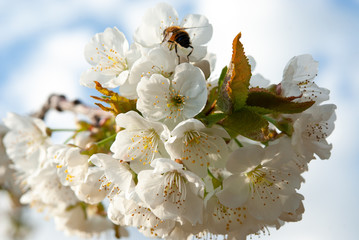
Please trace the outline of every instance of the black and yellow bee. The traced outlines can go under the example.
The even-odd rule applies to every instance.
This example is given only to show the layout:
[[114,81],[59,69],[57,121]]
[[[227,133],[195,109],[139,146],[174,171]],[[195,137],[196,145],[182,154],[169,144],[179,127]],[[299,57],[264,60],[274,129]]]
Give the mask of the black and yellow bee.
[[162,42],[166,42],[170,43],[170,50],[176,49],[175,50],[175,51],[179,61],[180,63],[180,57],[178,54],[177,45],[179,45],[184,48],[191,48],[191,50],[187,56],[187,60],[192,53],[193,51],[193,47],[190,40],[190,37],[186,30],[188,28],[185,28],[177,26],[173,26],[166,28],[163,32],[163,34],[164,38]]

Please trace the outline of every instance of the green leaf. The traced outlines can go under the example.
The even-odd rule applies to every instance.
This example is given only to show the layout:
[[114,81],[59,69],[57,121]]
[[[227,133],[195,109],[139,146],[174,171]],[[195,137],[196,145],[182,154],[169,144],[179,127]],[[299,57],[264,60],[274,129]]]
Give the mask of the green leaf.
[[221,124],[227,131],[232,138],[234,138],[241,135],[254,140],[261,141],[263,138],[262,129],[266,129],[268,127],[268,123],[263,117],[251,110],[246,107],[243,107],[230,115],[221,122]]
[[314,101],[302,102],[300,103],[292,102],[293,98],[288,98],[277,95],[264,89],[255,88],[257,89],[251,89],[248,95],[246,102],[247,106],[252,107],[252,110],[260,114],[277,113],[286,113],[290,114],[303,112],[310,107],[315,103]]
[[217,104],[218,108],[224,112],[225,113],[230,114],[233,110],[233,102],[229,94],[230,91],[229,90],[228,83],[231,77],[228,73],[224,76],[223,82],[219,91],[219,94]]
[[218,90],[220,90],[224,81],[224,79],[228,70],[228,67],[226,66],[222,69],[218,82]]
[[196,117],[197,119],[201,119],[205,118],[214,111],[216,106],[218,95],[218,89],[215,87],[211,89],[208,96],[207,102],[204,108]]
[[210,127],[215,124],[219,122],[220,120],[224,119],[227,115],[227,114],[220,112],[218,113],[213,113],[207,116],[203,119],[205,121],[205,125],[208,127]]
[[279,119],[272,118],[271,116],[263,116],[263,118],[267,120],[267,121],[271,123],[275,126],[281,131],[283,132],[289,136],[291,136],[293,132],[293,127],[291,119],[284,118],[280,117]]

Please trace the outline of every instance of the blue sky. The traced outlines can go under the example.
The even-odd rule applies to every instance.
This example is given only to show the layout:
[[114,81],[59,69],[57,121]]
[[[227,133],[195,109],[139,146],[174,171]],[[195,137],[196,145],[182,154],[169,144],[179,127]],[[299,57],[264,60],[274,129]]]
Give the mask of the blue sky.
[[[279,82],[285,65],[290,58],[298,54],[310,53],[319,63],[318,84],[331,90],[331,98],[329,102],[338,104],[336,128],[329,140],[333,145],[332,158],[328,161],[315,161],[310,164],[309,172],[305,174],[306,182],[300,191],[305,197],[306,211],[301,222],[289,224],[278,231],[271,229],[271,237],[265,236],[260,239],[356,239],[359,210],[357,203],[359,199],[358,188],[355,183],[359,181],[359,151],[356,138],[359,134],[357,126],[359,95],[359,60],[359,0],[296,0],[292,1],[278,0],[269,1],[263,0],[242,1],[218,0],[201,0],[197,1],[184,0],[180,1],[169,1],[183,17],[186,13],[201,13],[208,17],[214,28],[214,34],[208,49],[217,54],[217,71],[227,64],[231,54],[231,43],[234,36],[241,31],[243,43],[247,54],[253,55],[257,62],[256,71],[274,82]],[[38,109],[50,93],[65,93],[70,99],[79,98],[91,104],[90,96],[93,92],[79,85],[79,76],[88,66],[83,56],[83,48],[92,36],[108,27],[116,26],[125,33],[129,41],[145,10],[160,1],[105,0],[101,1],[90,0],[64,1],[34,0],[16,0],[12,1],[0,1],[0,67],[0,118],[4,117],[7,111],[27,113]],[[44,222],[42,215],[31,213],[32,217],[47,227],[38,227],[32,239],[47,239],[49,234],[59,234],[60,240],[62,235],[55,230],[53,224]],[[67,125],[64,117],[52,114],[48,122],[54,126],[60,121]],[[133,235],[130,239],[139,239],[138,235]]]

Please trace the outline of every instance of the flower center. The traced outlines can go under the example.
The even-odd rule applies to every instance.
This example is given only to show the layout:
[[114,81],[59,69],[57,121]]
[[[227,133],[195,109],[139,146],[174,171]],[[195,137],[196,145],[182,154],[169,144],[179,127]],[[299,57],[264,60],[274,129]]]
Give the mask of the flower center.
[[184,134],[184,143],[185,143],[187,147],[188,145],[193,143],[200,144],[201,134],[199,132],[195,131],[189,131]]
[[229,231],[234,228],[238,227],[238,225],[241,225],[246,221],[247,215],[246,216],[247,211],[246,207],[230,208],[223,205],[218,201],[214,209],[213,210],[212,216],[215,222],[224,223],[225,223],[226,231]]
[[325,132],[329,130],[328,123],[326,122],[322,122],[318,123],[306,124],[306,130],[305,132],[307,137],[311,139],[316,141],[320,141],[327,138],[328,134]]
[[99,54],[100,56],[100,61],[96,67],[92,67],[95,72],[102,72],[103,74],[114,75],[118,76],[120,73],[128,69],[127,60],[119,55],[118,52],[113,49],[108,50],[104,49],[100,50],[101,49],[96,48],[98,56]]
[[138,159],[139,161],[143,163],[143,165],[150,164],[156,153],[158,152],[157,149],[159,142],[160,137],[158,135],[155,130],[151,128],[140,132],[139,134],[135,134],[131,139],[131,140],[134,144],[128,148],[129,152],[130,153],[126,156],[132,160]]
[[173,72],[168,72],[164,71],[164,67],[161,65],[160,67],[158,66],[153,65],[152,67],[153,73],[155,73],[160,74],[166,78],[170,78],[172,76]]
[[170,119],[180,117],[182,111],[186,102],[186,98],[188,98],[188,97],[181,95],[180,91],[176,91],[174,88],[170,87],[169,97],[165,97],[167,98],[167,106],[169,111],[169,115],[166,117]]
[[245,175],[249,180],[252,184],[252,185],[256,185],[263,184],[267,186],[269,186],[273,185],[273,182],[272,182],[266,177],[267,175],[263,168],[264,167],[260,164],[252,170],[246,173],[245,174]]
[[165,185],[163,193],[163,197],[165,198],[165,201],[169,201],[178,205],[177,209],[178,208],[185,202],[186,196],[186,181],[184,177],[179,173],[177,171],[173,171],[171,172],[167,172],[164,177]]

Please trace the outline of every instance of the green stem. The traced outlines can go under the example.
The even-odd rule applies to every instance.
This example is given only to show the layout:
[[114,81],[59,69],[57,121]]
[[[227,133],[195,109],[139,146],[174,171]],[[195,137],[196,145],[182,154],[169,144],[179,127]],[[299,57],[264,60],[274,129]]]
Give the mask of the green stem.
[[218,180],[211,172],[207,167],[207,171],[210,177],[215,179]]
[[77,129],[50,129],[51,132],[60,132],[67,131],[65,132],[70,131],[74,131],[74,132],[79,130]]
[[274,119],[265,115],[263,115],[261,116],[269,122],[276,126],[277,126],[278,122]]
[[116,138],[117,134],[117,133],[114,134],[96,143],[96,145],[101,145]]
[[208,176],[209,175],[212,179],[213,188],[215,189],[219,187],[222,187],[222,181],[216,178],[207,167]]
[[243,145],[238,139],[234,138],[235,143],[236,142],[239,147],[243,147]]
[[64,144],[66,144],[72,139],[76,136],[76,133],[67,138],[64,142]]

